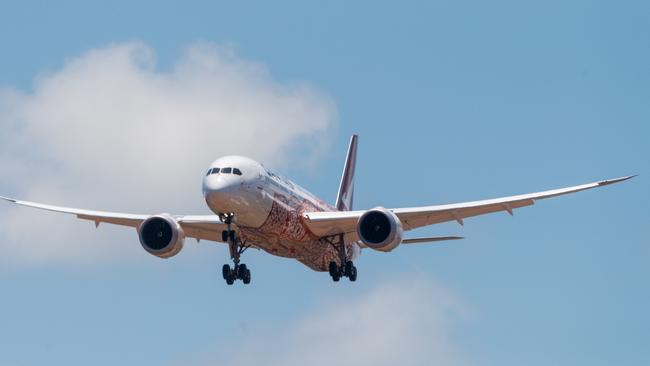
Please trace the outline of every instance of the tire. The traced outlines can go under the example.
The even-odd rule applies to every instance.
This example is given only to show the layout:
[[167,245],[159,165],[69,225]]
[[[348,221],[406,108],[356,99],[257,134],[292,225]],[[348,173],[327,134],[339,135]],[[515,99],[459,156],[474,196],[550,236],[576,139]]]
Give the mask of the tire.
[[243,280],[245,277],[247,272],[250,272],[245,263],[244,265],[243,263],[239,265],[237,269],[236,277]]
[[224,280],[228,280],[229,277],[231,277],[231,269],[229,265],[228,264],[224,264],[222,268],[222,273]]
[[344,273],[347,278],[351,277],[354,266],[352,261],[347,261],[345,264],[344,269]]
[[236,232],[233,230],[231,230],[229,234],[229,237],[232,243],[236,242],[237,236],[236,237]]
[[233,285],[234,281],[234,280],[233,276],[229,276],[226,280],[226,283],[229,285]]
[[228,232],[227,230],[223,230],[222,233],[222,241],[225,243],[229,242],[228,241]]
[[354,266],[352,266],[351,272],[351,276],[350,274],[349,278],[351,282],[355,282],[357,279],[357,268]]
[[245,284],[249,284],[251,280],[251,273],[249,269],[246,269],[246,271],[244,275],[243,282]]
[[328,268],[330,276],[333,278],[336,276],[338,276],[339,268],[338,270],[338,266],[335,261],[334,263],[333,261],[329,263],[329,268]]

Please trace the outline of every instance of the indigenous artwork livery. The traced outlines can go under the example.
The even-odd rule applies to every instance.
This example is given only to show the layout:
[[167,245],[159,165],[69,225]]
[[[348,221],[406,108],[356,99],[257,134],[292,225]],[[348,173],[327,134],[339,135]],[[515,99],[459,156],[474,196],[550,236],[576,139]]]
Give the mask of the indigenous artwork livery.
[[274,173],[258,162],[241,156],[227,156],[215,160],[207,170],[203,179],[203,196],[213,215],[130,214],[88,210],[55,206],[0,197],[16,204],[52,211],[73,214],[82,219],[93,221],[97,227],[101,222],[136,228],[141,245],[148,253],[165,259],[180,253],[186,237],[225,243],[228,247],[233,265],[225,264],[222,269],[223,278],[230,285],[239,280],[246,284],[251,282],[251,270],[239,260],[242,254],[248,248],[260,249],[272,255],[295,259],[316,271],[327,271],[335,282],[344,276],[355,282],[357,278],[357,269],[354,262],[365,248],[389,253],[400,245],[461,239],[456,236],[412,238],[404,238],[404,232],[421,227],[454,220],[463,226],[465,218],[501,211],[513,214],[514,209],[534,204],[538,200],[603,186],[627,180],[630,176],[535,193],[471,202],[407,208],[391,208],[377,207],[365,210],[353,210],[354,182],[358,137],[354,134],[351,138],[335,205],[330,205],[293,182]]

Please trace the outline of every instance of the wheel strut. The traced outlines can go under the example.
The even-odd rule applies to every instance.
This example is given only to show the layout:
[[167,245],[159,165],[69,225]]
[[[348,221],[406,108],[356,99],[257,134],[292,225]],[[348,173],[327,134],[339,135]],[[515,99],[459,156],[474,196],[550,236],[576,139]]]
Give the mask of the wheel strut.
[[250,283],[251,276],[250,271],[245,264],[240,263],[241,254],[249,247],[239,239],[236,233],[232,228],[232,222],[235,214],[229,213],[229,214],[220,215],[222,220],[227,226],[227,230],[222,231],[222,239],[228,244],[230,256],[234,264],[232,268],[226,264],[223,267],[223,276],[228,285],[232,285],[236,279],[240,279],[246,284]]

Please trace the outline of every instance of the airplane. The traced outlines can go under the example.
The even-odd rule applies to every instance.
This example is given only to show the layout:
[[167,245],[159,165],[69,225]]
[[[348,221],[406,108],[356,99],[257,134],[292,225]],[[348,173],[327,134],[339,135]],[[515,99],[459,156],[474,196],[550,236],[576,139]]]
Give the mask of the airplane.
[[357,269],[354,263],[365,248],[387,253],[402,245],[462,239],[458,236],[403,238],[404,232],[428,225],[455,221],[463,226],[465,218],[502,211],[512,214],[515,209],[532,205],[539,200],[618,183],[634,177],[628,176],[558,189],[493,199],[451,204],[389,209],[380,206],[365,210],[353,210],[353,198],[358,136],[354,134],[350,140],[336,201],[333,207],[290,180],[275,173],[257,161],[241,156],[226,156],[213,161],[202,180],[203,196],[213,215],[132,214],[89,210],[55,206],[4,197],[0,198],[19,205],[75,215],[80,219],[93,221],[97,228],[101,222],[136,228],[140,242],[145,251],[160,258],[171,258],[182,250],[185,238],[213,241],[227,244],[233,265],[223,264],[222,275],[228,286],[240,279],[245,285],[251,282],[251,271],[241,260],[241,255],[249,248],[259,249],[276,256],[295,259],[315,271],[328,272],[335,283],[345,276],[351,281],[357,280]]

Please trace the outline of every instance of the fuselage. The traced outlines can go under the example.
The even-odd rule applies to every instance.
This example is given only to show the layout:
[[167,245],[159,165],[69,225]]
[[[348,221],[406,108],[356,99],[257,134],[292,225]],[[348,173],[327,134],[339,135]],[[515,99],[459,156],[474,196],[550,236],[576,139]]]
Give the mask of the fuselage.
[[[211,211],[218,215],[234,214],[233,222],[239,230],[240,239],[248,245],[259,248],[273,255],[296,259],[315,270],[326,271],[329,261],[338,261],[338,255],[333,246],[319,239],[323,233],[312,233],[303,222],[303,212],[335,211],[336,209],[293,182],[271,171],[255,160],[240,156],[227,156],[215,160],[210,166],[203,179],[203,193],[207,204]],[[352,243],[348,245],[349,260],[355,258],[361,253],[358,245]]]

